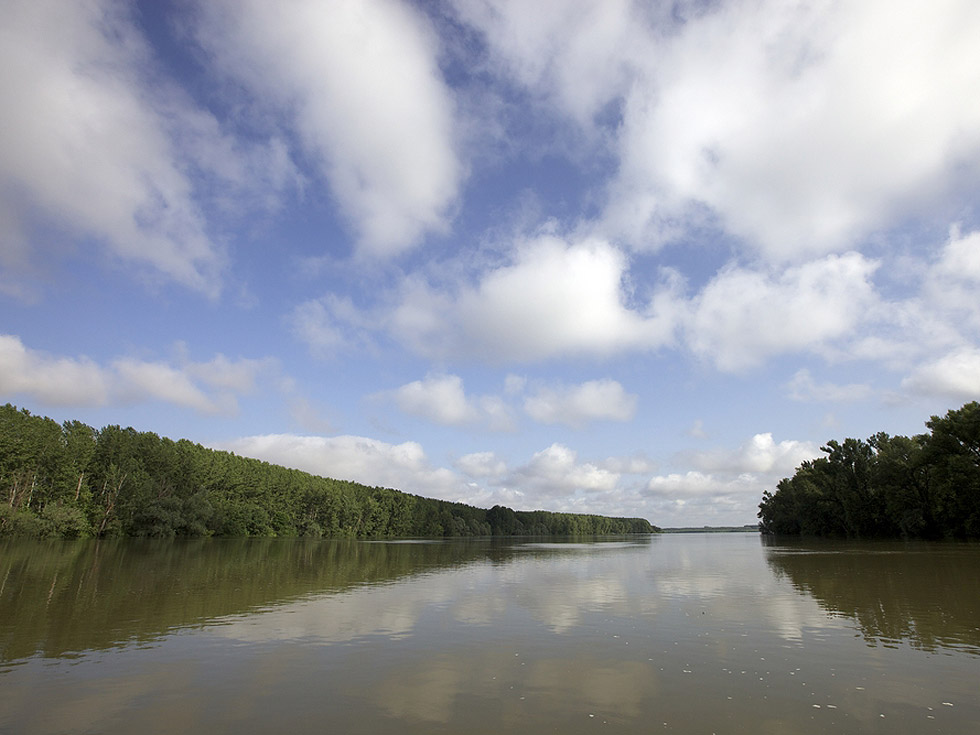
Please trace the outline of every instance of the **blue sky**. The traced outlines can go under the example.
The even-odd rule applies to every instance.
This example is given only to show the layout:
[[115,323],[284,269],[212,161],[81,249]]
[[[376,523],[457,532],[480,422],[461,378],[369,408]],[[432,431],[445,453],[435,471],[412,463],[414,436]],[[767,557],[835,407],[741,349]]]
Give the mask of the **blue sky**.
[[0,49],[0,399],[55,418],[131,426],[323,474],[476,505],[642,516],[661,526],[752,523],[762,494],[833,437],[920,433],[927,418],[980,398],[980,9],[973,0],[826,2],[458,1],[411,3],[395,0],[146,2],[3,0]]

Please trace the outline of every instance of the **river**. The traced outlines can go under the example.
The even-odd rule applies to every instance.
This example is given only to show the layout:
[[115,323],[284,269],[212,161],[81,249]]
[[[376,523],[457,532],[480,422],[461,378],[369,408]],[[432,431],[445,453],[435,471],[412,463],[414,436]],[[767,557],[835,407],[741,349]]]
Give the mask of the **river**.
[[0,543],[0,734],[82,733],[551,733],[975,733],[980,722],[980,545],[823,542],[772,543],[756,534],[702,534],[593,541],[492,540],[391,542],[264,540],[13,542]]

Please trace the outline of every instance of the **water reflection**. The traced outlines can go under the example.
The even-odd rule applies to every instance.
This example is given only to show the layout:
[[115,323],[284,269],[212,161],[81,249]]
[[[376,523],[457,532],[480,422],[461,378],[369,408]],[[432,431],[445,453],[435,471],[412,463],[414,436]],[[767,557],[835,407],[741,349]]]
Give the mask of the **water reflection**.
[[[756,535],[665,536],[640,543],[538,543],[513,540],[466,543],[393,543],[273,541],[152,545],[106,544],[0,547],[0,628],[6,666],[0,666],[0,731],[29,735],[54,733],[207,732],[497,733],[668,732],[822,733],[839,731],[905,733],[967,732],[980,717],[976,686],[980,656],[962,641],[969,607],[950,607],[941,586],[976,587],[976,567],[963,560],[918,565],[937,577],[932,594],[955,629],[930,634],[949,656],[933,656],[909,645],[868,647],[855,633],[860,608],[885,608],[874,621],[881,628],[896,603],[874,578],[899,574],[895,567],[856,567],[844,557],[868,553],[848,547],[763,546]],[[904,585],[923,585],[914,563],[899,565]],[[924,626],[917,612],[903,628]]]
[[490,557],[500,558],[510,553],[486,543],[365,544],[353,541],[317,541],[292,539],[208,540],[180,542],[96,541],[66,542],[7,542],[0,545],[0,663],[39,654],[51,657],[156,637],[170,630],[238,615],[315,594],[334,593],[467,564]]
[[868,645],[895,645],[904,641],[921,650],[954,649],[980,655],[980,546],[973,544],[913,544],[814,542],[771,542],[766,551],[767,562],[776,574],[790,581],[795,588],[813,597],[826,611],[856,620]]

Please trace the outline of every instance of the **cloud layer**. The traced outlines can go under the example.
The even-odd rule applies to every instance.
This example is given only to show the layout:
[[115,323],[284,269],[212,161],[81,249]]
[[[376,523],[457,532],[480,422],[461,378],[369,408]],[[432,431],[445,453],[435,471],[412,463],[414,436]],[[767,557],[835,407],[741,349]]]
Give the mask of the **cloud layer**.
[[149,401],[158,401],[175,405],[203,414],[235,414],[238,408],[237,397],[254,392],[259,375],[277,370],[277,362],[271,359],[246,359],[232,360],[220,354],[204,364],[183,359],[176,362],[148,361],[125,357],[114,359],[107,365],[101,365],[86,357],[58,357],[27,348],[17,336],[0,335],[0,394],[23,398],[51,407],[118,406]]
[[327,181],[342,210],[358,234],[361,247],[369,254],[388,255],[404,250],[429,231],[444,231],[464,172],[456,152],[453,101],[437,67],[438,40],[425,17],[410,6],[393,0],[344,0],[328,4],[307,0],[280,5],[252,0],[245,2],[209,2],[200,4],[200,19],[193,32],[221,71],[244,86],[254,103],[271,115],[281,115],[320,175]]
[[980,54],[973,40],[980,29],[978,10],[969,0],[948,0],[934,5],[876,0],[858,5],[824,2],[682,3],[664,9],[631,2],[577,2],[560,14],[548,7],[528,8],[526,3],[461,0],[454,4],[461,18],[478,29],[497,60],[500,76],[547,99],[552,109],[600,142],[611,140],[619,171],[610,185],[604,220],[610,235],[623,236],[637,248],[657,247],[706,224],[722,228],[759,252],[778,261],[848,250],[865,236],[914,204],[914,215],[942,207],[947,182],[964,165],[975,167],[980,143],[980,111],[972,100],[980,80]]

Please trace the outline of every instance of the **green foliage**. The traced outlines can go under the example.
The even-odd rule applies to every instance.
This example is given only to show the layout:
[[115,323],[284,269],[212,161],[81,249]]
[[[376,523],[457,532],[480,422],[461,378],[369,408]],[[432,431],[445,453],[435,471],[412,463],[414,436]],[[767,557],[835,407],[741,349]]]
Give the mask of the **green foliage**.
[[907,437],[879,433],[865,441],[848,438],[842,444],[832,440],[822,449],[828,456],[802,463],[794,476],[780,481],[775,493],[765,492],[759,510],[760,525],[764,533],[815,536],[934,538],[980,538],[980,404],[973,402],[925,423],[932,433]]
[[126,536],[161,538],[217,536],[240,537],[324,536],[345,538],[452,537],[503,535],[590,535],[651,533],[657,530],[647,520],[559,513],[515,511],[498,505],[489,510],[407,494],[396,490],[325,478],[208,448],[183,440],[175,442],[151,433],[112,425],[96,430],[76,421],[59,424],[8,404],[0,408],[0,536],[55,537],[72,538]]

